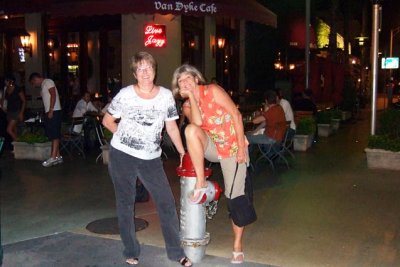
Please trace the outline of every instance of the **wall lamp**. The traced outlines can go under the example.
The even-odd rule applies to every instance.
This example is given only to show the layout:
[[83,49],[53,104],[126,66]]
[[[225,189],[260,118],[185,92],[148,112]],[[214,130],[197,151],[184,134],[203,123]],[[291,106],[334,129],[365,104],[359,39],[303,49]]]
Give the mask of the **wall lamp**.
[[20,36],[21,43],[22,47],[23,48],[25,53],[28,53],[32,58],[32,45],[30,41],[30,34],[28,32],[24,31]]
[[225,46],[225,38],[221,37],[217,38],[217,44],[218,48],[223,49]]

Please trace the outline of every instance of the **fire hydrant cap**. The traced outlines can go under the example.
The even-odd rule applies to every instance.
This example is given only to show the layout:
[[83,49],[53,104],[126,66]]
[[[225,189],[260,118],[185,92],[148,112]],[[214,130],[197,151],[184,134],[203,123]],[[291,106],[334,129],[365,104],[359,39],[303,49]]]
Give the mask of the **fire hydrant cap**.
[[[178,176],[183,177],[196,177],[196,175],[190,156],[188,153],[185,153],[182,160],[182,166],[176,169]],[[208,168],[205,168],[204,171],[205,178],[211,176],[212,172],[212,170]]]

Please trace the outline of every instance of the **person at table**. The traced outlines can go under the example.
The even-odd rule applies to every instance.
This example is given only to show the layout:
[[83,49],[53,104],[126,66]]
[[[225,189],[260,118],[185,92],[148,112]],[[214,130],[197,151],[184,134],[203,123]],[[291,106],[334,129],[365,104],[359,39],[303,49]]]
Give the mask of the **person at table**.
[[317,113],[317,107],[315,103],[313,102],[312,97],[312,91],[311,89],[307,89],[301,94],[303,95],[299,98],[294,100],[293,103],[293,110],[296,111],[312,111],[315,116]]
[[296,130],[296,125],[294,119],[294,115],[293,110],[289,101],[284,98],[283,99],[282,89],[278,88],[276,88],[275,91],[277,95],[279,104],[283,109],[285,114],[285,118],[287,123],[290,122],[290,130],[292,134],[294,134]]
[[42,166],[47,167],[62,163],[63,159],[60,153],[61,126],[62,122],[62,110],[60,102],[59,95],[58,91],[53,80],[43,78],[40,73],[33,72],[29,77],[29,81],[33,87],[41,87],[41,94],[45,110],[46,115],[44,121],[46,134],[48,138],[52,143],[51,152],[51,157],[42,163]]
[[277,94],[272,90],[266,92],[265,100],[266,102],[266,111],[262,114],[254,118],[252,121],[255,124],[265,123],[265,127],[264,134],[259,134],[255,135],[251,134],[247,134],[246,136],[250,145],[250,152],[253,144],[272,144],[281,142],[283,139],[287,128],[285,114],[283,108],[279,105],[278,100]]
[[166,247],[167,255],[170,260],[178,261],[182,266],[192,266],[191,262],[185,255],[181,245],[179,234],[179,223],[174,198],[160,157],[162,152],[160,147],[162,132],[164,125],[167,132],[182,158],[185,153],[177,125],[175,120],[178,119],[178,114],[173,96],[170,90],[154,84],[157,68],[156,62],[152,55],[146,52],[139,52],[131,59],[131,70],[138,83],[123,88],[113,99],[108,110],[103,119],[104,126],[113,133],[110,149],[109,172],[113,182],[116,198],[117,212],[121,238],[124,246],[124,255],[128,264],[133,265],[139,265],[140,245],[135,234],[134,209],[136,190],[136,180],[139,178],[154,200],[158,213]]
[[87,91],[85,91],[82,96],[80,100],[77,103],[72,116],[74,118],[82,117],[88,112],[99,112],[99,111],[93,104],[91,100],[91,96],[89,92]]
[[24,92],[15,84],[15,78],[12,76],[7,76],[5,79],[5,84],[4,97],[2,98],[2,102],[1,107],[4,103],[4,100],[7,101],[7,109],[6,107],[7,115],[7,126],[6,131],[11,137],[13,141],[17,141],[17,125],[18,121],[23,121],[26,104],[26,100]]
[[[224,180],[225,188],[231,188],[235,173],[236,166],[238,166],[233,192],[231,197],[235,198],[244,194],[245,184],[245,180],[247,173],[247,145],[245,139],[241,114],[232,100],[223,88],[215,84],[203,85],[205,81],[202,74],[194,67],[190,65],[184,64],[175,70],[172,81],[172,87],[175,95],[179,95],[187,101],[184,102],[182,112],[189,121],[189,125],[186,126],[185,133],[187,147],[196,173],[196,181],[195,188],[189,200],[192,204],[198,204],[209,189],[208,183],[204,175],[204,158],[212,162],[220,162]],[[244,259],[242,240],[244,228],[236,225],[232,222],[232,226],[234,235],[232,263],[243,263]],[[225,194],[228,199],[230,198],[230,190],[225,190]]]

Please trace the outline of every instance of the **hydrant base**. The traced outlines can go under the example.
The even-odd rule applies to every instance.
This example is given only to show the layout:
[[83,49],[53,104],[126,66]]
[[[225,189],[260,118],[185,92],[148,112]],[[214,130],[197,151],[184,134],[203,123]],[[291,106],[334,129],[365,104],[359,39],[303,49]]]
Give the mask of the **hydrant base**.
[[206,232],[205,238],[201,239],[188,239],[182,238],[181,243],[187,257],[194,263],[199,263],[204,258],[205,254],[206,248],[210,240],[210,234]]

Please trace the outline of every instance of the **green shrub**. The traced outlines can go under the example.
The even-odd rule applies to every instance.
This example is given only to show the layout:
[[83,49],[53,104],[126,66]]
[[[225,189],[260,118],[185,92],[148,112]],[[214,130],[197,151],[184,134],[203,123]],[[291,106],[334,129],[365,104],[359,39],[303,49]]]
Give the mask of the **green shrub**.
[[31,133],[25,133],[17,137],[17,142],[24,142],[29,144],[38,143],[43,143],[48,142],[48,138],[45,136],[41,134]]
[[400,110],[393,109],[390,109],[383,111],[379,118],[379,129],[378,133],[381,135],[386,135],[392,139],[396,139],[400,138]]
[[400,150],[400,138],[393,139],[386,135],[373,135],[375,136],[370,136],[368,140],[368,148],[377,149],[382,149],[390,151],[399,152]]
[[400,110],[392,109],[388,109],[381,113],[378,120],[378,131],[377,129],[378,135],[370,136],[368,140],[368,148],[382,149],[396,152],[400,151]]
[[341,117],[342,115],[340,110],[338,109],[331,109],[330,112],[331,110],[331,115],[332,119],[341,119]]
[[301,118],[296,128],[296,134],[301,135],[310,135],[315,133],[316,131],[316,124],[314,118],[308,117],[303,117],[305,118]]
[[320,124],[330,124],[331,122],[332,116],[332,112],[329,110],[324,110],[317,113],[317,123]]

